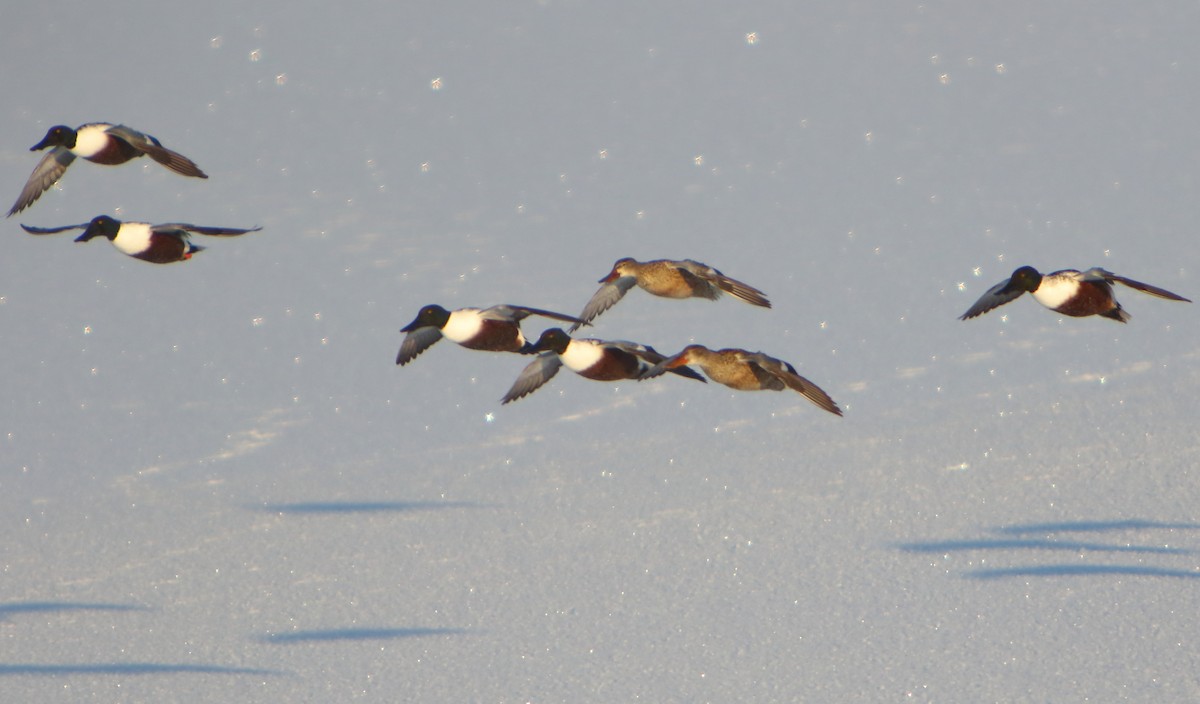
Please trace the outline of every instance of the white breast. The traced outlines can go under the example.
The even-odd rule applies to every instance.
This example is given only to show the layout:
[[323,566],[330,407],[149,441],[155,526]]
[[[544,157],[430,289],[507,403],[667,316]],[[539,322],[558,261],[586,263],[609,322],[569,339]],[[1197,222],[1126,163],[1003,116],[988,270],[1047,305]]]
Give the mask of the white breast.
[[76,134],[76,145],[71,151],[79,157],[90,157],[102,151],[108,144],[108,137],[104,131],[112,125],[104,124],[83,126]]
[[595,342],[587,340],[572,340],[560,358],[564,365],[573,371],[577,372],[588,369],[597,363],[603,356],[604,348]]
[[478,309],[463,309],[452,312],[446,324],[442,329],[443,336],[452,341],[459,342],[471,339],[480,331],[483,321]]
[[144,251],[149,247],[151,235],[151,225],[147,223],[127,222],[121,224],[116,237],[112,240],[112,244],[119,250],[126,254],[133,255]]
[[1060,275],[1055,277],[1045,276],[1042,280],[1038,288],[1032,295],[1040,304],[1051,309],[1056,309],[1078,292],[1080,284],[1075,278]]

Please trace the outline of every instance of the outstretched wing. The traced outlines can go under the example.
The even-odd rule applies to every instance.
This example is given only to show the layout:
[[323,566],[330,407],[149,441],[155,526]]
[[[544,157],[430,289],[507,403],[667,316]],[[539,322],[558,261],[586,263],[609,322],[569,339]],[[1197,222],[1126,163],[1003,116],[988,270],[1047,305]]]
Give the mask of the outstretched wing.
[[23,210],[31,205],[47,190],[61,178],[67,168],[75,160],[75,155],[68,149],[58,145],[45,154],[30,176],[16,201],[8,213],[8,217]]
[[406,334],[396,358],[396,364],[403,366],[414,359],[431,346],[441,339],[442,335],[440,329],[430,326],[417,328]]
[[162,146],[156,138],[123,125],[115,125],[108,128],[106,132],[127,142],[159,163],[181,175],[200,178],[209,178],[206,174],[200,170],[196,164],[186,157]]
[[483,309],[480,314],[483,318],[509,321],[514,320],[519,322],[532,315],[537,315],[565,322],[570,322],[578,324],[583,323],[577,318],[564,314],[537,308],[514,305],[502,304]]
[[85,223],[81,224],[49,228],[44,228],[29,226],[21,224],[21,227],[28,233],[34,235],[39,235],[54,234],[76,229],[86,229],[90,223]]
[[574,332],[583,324],[587,324],[617,303],[636,283],[636,277],[622,276],[602,285],[588,302],[578,318],[581,322],[571,327],[568,332]]
[[[763,307],[770,308],[771,304],[762,291],[737,280],[724,275],[721,271],[698,261],[687,259],[674,263],[685,279],[695,278],[714,285],[719,289],[748,303]],[[692,280],[693,287],[702,292],[704,287],[696,287],[697,282]]]
[[787,387],[800,393],[813,403],[824,410],[839,416],[843,415],[841,410],[826,392],[806,378],[799,375],[791,364],[758,352],[758,354],[749,356],[752,361],[765,370],[773,374],[784,383]]
[[259,225],[248,229],[200,226],[183,223],[168,223],[153,226],[153,230],[157,232],[172,230],[181,230],[209,236],[235,236],[253,232],[259,231],[263,228]]
[[552,352],[543,352],[525,367],[501,401],[503,405],[519,399],[531,393],[546,383],[557,374],[562,365],[561,360],[558,355]]
[[1111,282],[1116,282],[1154,296],[1170,300],[1185,302],[1191,302],[1190,300],[1179,295],[1161,288],[1114,274],[1101,268],[1094,268],[1085,273],[1085,277],[1096,276]]
[[724,291],[746,302],[760,307],[771,308],[771,303],[763,292],[755,288],[734,279],[725,276],[719,273],[715,281],[716,285]]
[[972,305],[959,319],[964,320],[970,319],[986,313],[1019,297],[1024,291],[1018,288],[1008,289],[1010,279],[1006,279],[991,288]]

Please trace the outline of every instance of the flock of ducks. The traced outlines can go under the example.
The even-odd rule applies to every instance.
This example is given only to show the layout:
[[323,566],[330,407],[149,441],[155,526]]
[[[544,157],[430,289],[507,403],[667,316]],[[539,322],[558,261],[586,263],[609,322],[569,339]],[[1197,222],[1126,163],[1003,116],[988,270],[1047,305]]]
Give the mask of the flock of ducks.
[[[842,412],[826,392],[797,373],[793,365],[762,353],[733,348],[716,350],[693,344],[675,355],[667,357],[650,346],[627,341],[574,338],[570,333],[587,324],[617,303],[634,285],[660,297],[717,299],[726,293],[756,306],[771,308],[770,302],[760,290],[729,277],[713,267],[691,260],[656,260],[644,262],[625,257],[617,261],[578,317],[541,309],[510,305],[449,311],[437,305],[424,306],[412,322],[400,330],[406,334],[395,362],[404,366],[443,336],[469,349],[536,354],[535,359],[526,366],[502,400],[503,405],[527,396],[551,380],[563,366],[586,378],[599,381],[646,380],[668,372],[705,383],[706,379],[690,366],[699,367],[709,379],[738,390],[796,390],[825,411],[841,416]],[[521,332],[520,322],[534,314],[570,324],[569,332],[557,327],[546,330],[531,344]]]
[[[568,334],[593,321],[635,286],[657,296],[680,299],[697,297],[715,300],[725,292],[755,306],[772,307],[763,291],[728,277],[712,267],[692,260],[658,260],[643,262],[626,257],[617,261],[578,317],[540,309],[509,305],[449,311],[437,305],[425,306],[401,332],[407,333],[395,362],[404,366],[443,336],[469,349],[538,354],[524,369],[502,399],[504,405],[530,394],[551,380],[563,365],[585,378],[602,381],[651,379],[667,372],[705,382],[692,366],[698,367],[710,379],[736,390],[794,390],[825,411],[841,416],[843,411],[823,389],[797,373],[793,365],[765,353],[733,348],[713,350],[701,345],[689,345],[675,355],[664,356],[650,346],[631,342],[573,338]],[[1079,317],[1097,315],[1126,323],[1131,317],[1116,300],[1112,284],[1117,283],[1169,300],[1191,302],[1170,291],[1094,268],[1085,272],[1063,270],[1044,275],[1025,265],[985,293],[960,319],[975,318],[1028,292],[1042,305],[1064,315]],[[558,327],[545,330],[534,344],[527,341],[520,329],[520,322],[533,314],[572,324],[568,332]]]
[[[715,350],[693,344],[668,357],[648,345],[570,336],[620,301],[635,286],[659,297],[719,299],[725,293],[755,306],[772,307],[764,293],[697,261],[664,259],[642,262],[623,257],[616,262],[578,316],[516,305],[448,310],[438,305],[427,305],[400,331],[406,333],[395,362],[405,366],[443,337],[469,349],[536,355],[501,400],[505,404],[520,399],[548,383],[564,365],[582,377],[599,381],[646,380],[668,373],[702,382],[707,378],[736,390],[794,390],[825,411],[841,416],[843,412],[825,391],[797,373],[791,364],[763,353],[734,348]],[[144,155],[182,176],[208,178],[192,160],[163,146],[157,138],[122,125],[98,122],[75,127],[53,126],[30,151],[49,150],[35,168],[10,211],[9,217],[30,207],[59,180],[77,157],[102,165],[119,165]],[[1029,292],[1039,304],[1065,316],[1082,317],[1097,315],[1124,323],[1132,318],[1114,297],[1113,283],[1168,300],[1191,302],[1178,294],[1097,268],[1082,271],[1067,269],[1045,274],[1024,265],[983,294],[959,319],[976,318]],[[262,229],[200,226],[182,223],[123,222],[101,214],[87,223],[54,227],[20,226],[31,235],[45,235],[80,229],[79,243],[105,236],[122,254],[160,265],[184,260],[205,248],[192,243],[189,235],[236,236]],[[532,315],[571,324],[546,330],[531,344],[520,330],[521,322]]]
[[[8,214],[8,218],[30,207],[41,195],[58,181],[77,157],[102,165],[118,165],[145,155],[182,176],[207,179],[207,175],[190,159],[163,146],[157,138],[125,126],[97,122],[84,124],[75,129],[62,125],[51,127],[41,141],[31,147],[30,152],[49,149],[35,168]],[[106,237],[121,253],[152,263],[163,264],[186,260],[205,248],[190,242],[190,233],[214,236],[234,236],[256,231],[262,228],[234,228],[199,226],[183,223],[152,224],[141,222],[121,222],[104,214],[82,224],[46,228],[21,225],[26,232],[35,235],[54,234],[76,229],[85,230],[75,241],[86,242],[98,236]]]

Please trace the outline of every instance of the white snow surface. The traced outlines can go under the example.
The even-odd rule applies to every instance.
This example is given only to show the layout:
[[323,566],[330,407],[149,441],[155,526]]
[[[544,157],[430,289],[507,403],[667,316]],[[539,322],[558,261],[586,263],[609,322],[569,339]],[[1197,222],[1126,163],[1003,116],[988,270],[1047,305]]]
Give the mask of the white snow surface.
[[[14,199],[41,155],[28,152],[51,125],[111,120],[150,133],[206,170],[209,181],[179,177],[146,158],[116,168],[75,161],[58,186],[4,225],[0,259],[0,700],[7,702],[1187,702],[1200,700],[1200,308],[1117,288],[1132,322],[1061,318],[1026,296],[970,322],[955,319],[982,293],[1025,263],[1044,271],[1097,266],[1195,298],[1200,294],[1195,202],[1200,173],[1198,7],[1179,3],[694,3],[582,2],[116,3],[15,3],[1,25],[0,196]],[[471,351],[443,341],[402,369],[393,363],[403,326],[429,302],[452,308],[510,303],[577,314],[616,258],[695,258],[768,293],[773,310],[725,300],[660,300],[635,289],[582,335],[642,342],[670,355],[690,343],[760,350],[790,362],[840,402],[845,418],[821,412],[796,393],[747,393],[669,376],[646,382],[598,383],[569,374],[517,404],[498,405],[528,357]],[[206,249],[187,262],[157,267],[68,235],[29,237],[17,226],[81,224],[94,216],[265,229],[238,238],[195,238]],[[523,324],[528,338],[557,323],[533,316]]]

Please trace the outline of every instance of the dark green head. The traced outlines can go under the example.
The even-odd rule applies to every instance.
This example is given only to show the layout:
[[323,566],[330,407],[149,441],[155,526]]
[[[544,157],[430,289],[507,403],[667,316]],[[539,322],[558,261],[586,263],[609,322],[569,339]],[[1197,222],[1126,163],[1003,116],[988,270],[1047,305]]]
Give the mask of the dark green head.
[[1037,270],[1030,266],[1022,266],[1013,272],[1008,287],[1011,290],[1019,290],[1032,293],[1038,289],[1042,280],[1042,276]]
[[77,134],[75,130],[65,125],[58,125],[50,128],[47,133],[39,143],[30,148],[30,151],[39,151],[48,147],[63,146],[69,149],[75,147]]
[[121,226],[121,222],[105,215],[101,215],[92,219],[82,235],[76,238],[74,242],[86,242],[97,236],[101,236],[105,237],[111,241],[116,237]]
[[529,350],[530,352],[553,351],[558,354],[564,354],[571,341],[571,337],[564,331],[560,328],[551,328],[544,331],[536,342]]
[[426,306],[421,309],[414,320],[399,331],[404,332],[410,332],[416,329],[426,327],[434,327],[440,329],[444,327],[450,318],[450,311],[436,304],[432,304]]

